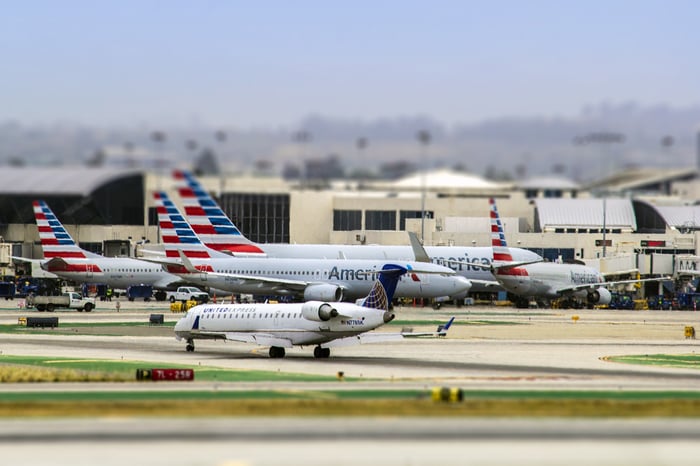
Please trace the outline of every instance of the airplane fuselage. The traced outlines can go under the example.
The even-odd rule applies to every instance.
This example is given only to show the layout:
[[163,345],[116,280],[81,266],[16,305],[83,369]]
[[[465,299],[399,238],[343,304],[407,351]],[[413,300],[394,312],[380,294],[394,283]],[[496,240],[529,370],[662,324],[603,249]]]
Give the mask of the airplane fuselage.
[[302,306],[311,306],[324,304],[319,302],[308,302],[296,304],[242,304],[220,305],[213,304],[199,305],[192,308],[175,324],[175,333],[178,339],[193,339],[197,338],[224,339],[227,332],[242,334],[263,334],[290,341],[292,345],[316,345],[340,338],[354,336],[374,329],[391,320],[394,315],[382,310],[363,307],[349,303],[330,303],[341,315],[325,321],[316,321],[305,318],[302,312]]
[[42,263],[42,268],[62,278],[82,283],[104,283],[113,288],[126,288],[131,285],[140,284],[151,285],[155,288],[163,289],[176,283],[182,283],[182,278],[164,271],[161,265],[130,258],[91,257],[83,259],[63,259],[63,262],[51,261]]
[[[382,260],[399,260],[410,261],[415,260],[414,250],[410,246],[394,245],[389,246],[373,245],[270,244],[259,245],[270,258],[322,258],[335,259],[342,257],[349,259]],[[424,248],[434,264],[442,265],[452,269],[458,274],[468,279],[486,281],[495,280],[488,268],[493,261],[493,251],[491,247],[435,246],[428,246]],[[510,248],[514,260],[520,262],[536,260],[540,258],[536,253],[520,248]],[[473,284],[472,291],[481,289],[480,284]],[[472,264],[480,264],[487,267],[479,267]]]
[[520,296],[529,297],[541,297],[551,299],[558,298],[568,294],[580,297],[586,296],[587,291],[560,292],[560,290],[576,286],[590,284],[593,289],[596,284],[605,282],[604,278],[600,272],[590,267],[574,264],[542,263],[536,263],[511,269],[502,269],[496,276],[498,280],[506,290]]
[[[261,277],[299,282],[306,282],[312,285],[328,284],[343,289],[343,299],[356,299],[367,295],[377,278],[377,273],[389,260],[351,260],[267,258],[227,258],[193,261],[194,265],[216,273],[177,273],[184,279],[189,282],[237,293],[284,295],[299,295],[299,285],[286,286],[275,283],[267,283],[241,279],[236,276]],[[472,285],[463,277],[444,267],[428,263],[409,263],[396,261],[398,265],[407,266],[409,273],[400,277],[394,297],[421,297],[426,298],[449,297],[464,297]]]

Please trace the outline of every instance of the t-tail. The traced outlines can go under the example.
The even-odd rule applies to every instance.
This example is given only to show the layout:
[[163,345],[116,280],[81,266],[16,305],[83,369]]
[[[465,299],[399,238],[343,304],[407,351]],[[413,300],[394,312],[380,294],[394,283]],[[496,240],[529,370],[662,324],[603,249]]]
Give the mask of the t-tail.
[[185,214],[189,223],[205,245],[212,249],[236,256],[252,256],[259,257],[265,254],[263,250],[250,240],[244,236],[191,173],[180,170],[174,170],[173,175],[178,193],[182,200]]
[[380,272],[378,277],[368,295],[362,300],[360,306],[387,311],[392,300],[397,286],[401,276],[405,274],[408,270],[402,266],[391,264],[385,264]]
[[38,229],[43,254],[46,259],[58,258],[67,259],[76,259],[97,258],[101,256],[83,249],[79,247],[58,219],[45,201],[36,199],[33,203],[33,210]]

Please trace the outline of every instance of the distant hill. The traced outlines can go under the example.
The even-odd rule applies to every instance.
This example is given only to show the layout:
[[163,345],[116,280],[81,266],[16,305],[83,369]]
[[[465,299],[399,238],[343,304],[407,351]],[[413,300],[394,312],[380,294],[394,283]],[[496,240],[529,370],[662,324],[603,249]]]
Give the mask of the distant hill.
[[[265,128],[245,131],[235,128],[154,128],[143,124],[132,127],[106,128],[73,123],[64,123],[47,126],[32,126],[10,121],[0,123],[0,164],[25,164],[124,163],[129,160],[137,166],[150,158],[166,164],[187,166],[207,150],[214,154],[226,171],[248,170],[256,165],[280,173],[309,159],[338,159],[346,173],[370,168],[377,172],[381,164],[405,162],[413,166],[431,168],[439,166],[457,167],[475,173],[504,178],[560,173],[579,181],[586,181],[628,166],[690,167],[696,164],[696,134],[700,129],[700,106],[681,108],[664,107],[640,107],[631,103],[616,105],[603,104],[586,108],[575,118],[501,118],[470,124],[448,126],[431,117],[423,116],[389,118],[370,121],[343,120],[314,115],[304,118],[297,128]],[[422,146],[416,135],[419,130],[427,130],[431,139]],[[165,135],[161,142],[152,136],[156,129]]]

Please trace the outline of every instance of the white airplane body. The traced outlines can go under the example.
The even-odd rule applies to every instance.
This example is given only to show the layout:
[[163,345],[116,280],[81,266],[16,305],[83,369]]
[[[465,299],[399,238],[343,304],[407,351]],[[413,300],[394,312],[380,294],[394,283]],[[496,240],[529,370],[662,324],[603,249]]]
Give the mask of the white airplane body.
[[[368,295],[357,304],[338,302],[309,301],[304,303],[286,304],[217,305],[213,304],[200,305],[192,308],[175,325],[175,333],[178,340],[185,339],[187,343],[187,351],[194,351],[194,339],[221,339],[270,346],[270,357],[277,358],[284,356],[284,349],[297,345],[317,345],[313,355],[318,358],[327,358],[330,353],[329,347],[384,341],[394,341],[410,336],[426,336],[427,334],[388,333],[370,334],[365,333],[393,320],[394,314],[387,310],[399,277],[407,272],[406,268],[388,263],[383,269]],[[441,331],[446,332],[453,320]]]
[[[172,262],[165,262],[168,271],[179,275],[190,282],[235,293],[246,293],[258,295],[291,295],[301,297],[305,300],[339,301],[358,298],[366,295],[372,287],[378,272],[388,260],[356,259],[327,259],[235,257],[207,248],[163,191],[154,194],[166,255]],[[409,270],[409,274],[400,278],[395,297],[410,297],[433,298],[466,296],[472,283],[449,268],[430,263],[410,261],[400,264]]]
[[[406,261],[416,260],[413,247],[404,245],[347,245],[325,244],[257,244],[245,237],[199,183],[191,173],[177,170],[173,174],[177,188],[184,205],[184,210],[188,221],[207,247],[236,256],[316,259],[320,258],[333,259],[397,260]],[[481,285],[491,286],[498,284],[489,269],[493,261],[492,247],[426,246],[425,250],[429,257],[425,259],[437,264],[446,266],[473,283],[472,291],[485,288]],[[520,262],[541,260],[541,257],[533,252],[519,248],[510,248],[513,259]]]
[[[124,257],[109,258],[83,250],[78,246],[48,206],[44,201],[33,201],[33,207],[45,260],[39,261],[43,269],[65,279],[83,283],[104,283],[113,288],[126,288],[131,285],[140,284],[152,285],[156,289],[163,290],[184,282],[180,277],[163,271],[161,266],[145,261]],[[22,260],[28,259],[16,258]]]

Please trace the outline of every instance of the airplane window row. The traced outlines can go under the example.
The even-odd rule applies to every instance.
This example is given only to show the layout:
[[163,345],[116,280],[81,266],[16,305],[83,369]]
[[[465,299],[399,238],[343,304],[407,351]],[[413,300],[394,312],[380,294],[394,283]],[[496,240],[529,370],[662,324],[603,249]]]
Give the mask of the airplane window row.
[[[232,270],[224,270],[220,273],[240,274],[245,275],[265,275],[269,274],[284,275],[305,275],[303,276],[319,275],[318,271],[314,272],[310,271],[260,271],[246,270],[242,271]],[[328,271],[323,271],[324,276],[328,274]]]
[[[246,314],[234,313],[232,314],[226,313],[222,314],[205,314],[204,317],[206,319],[219,319],[224,318],[222,319],[254,318],[256,317],[260,319],[273,317],[275,313],[255,314]],[[278,318],[299,318],[300,314],[298,313],[283,313],[278,316]]]
[[159,269],[131,269],[127,268],[123,269],[122,268],[118,269],[111,269],[107,268],[103,271],[108,272],[120,272],[125,273],[129,272],[133,273],[148,272],[153,272]]

